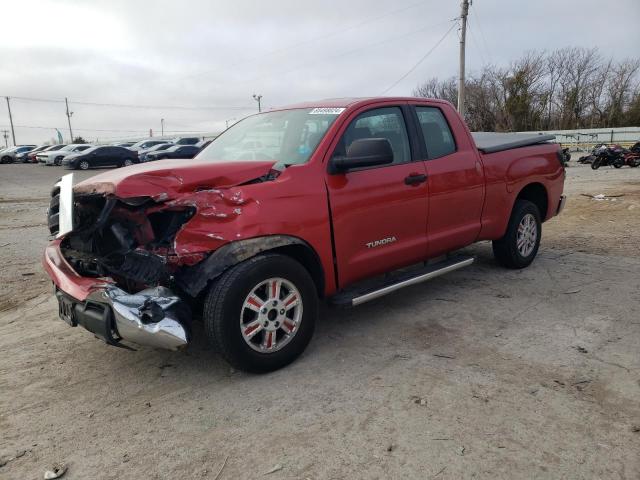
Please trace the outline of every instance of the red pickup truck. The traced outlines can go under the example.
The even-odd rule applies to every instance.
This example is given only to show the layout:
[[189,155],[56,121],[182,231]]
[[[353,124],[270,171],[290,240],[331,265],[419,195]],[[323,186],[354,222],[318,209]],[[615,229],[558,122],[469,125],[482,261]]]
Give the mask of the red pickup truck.
[[71,175],[64,176],[53,190],[47,223],[54,238],[44,252],[44,267],[53,280],[61,318],[73,326],[80,325],[111,345],[126,346],[137,344],[176,349],[189,343],[193,321],[201,320],[209,340],[234,367],[250,371],[270,371],[286,365],[302,353],[312,337],[320,299],[341,305],[355,305],[471,264],[474,258],[451,253],[480,240],[492,240],[496,261],[510,268],[524,268],[535,259],[541,236],[541,223],[559,213],[563,206],[564,166],[560,150],[552,136],[484,133],[472,134],[449,102],[412,98],[335,99],[297,105],[250,116],[224,132],[193,159],[167,160],[131,166],[104,173],[74,185]]

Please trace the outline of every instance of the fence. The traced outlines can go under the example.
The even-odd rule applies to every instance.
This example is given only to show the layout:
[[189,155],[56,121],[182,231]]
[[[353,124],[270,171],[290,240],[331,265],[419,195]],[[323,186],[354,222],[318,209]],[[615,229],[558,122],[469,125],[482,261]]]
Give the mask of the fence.
[[531,133],[552,134],[556,136],[556,140],[565,147],[569,147],[572,150],[589,150],[599,144],[618,144],[627,148],[640,141],[640,127],[624,127],[622,128],[599,129],[563,130],[535,132],[519,132],[522,133]]

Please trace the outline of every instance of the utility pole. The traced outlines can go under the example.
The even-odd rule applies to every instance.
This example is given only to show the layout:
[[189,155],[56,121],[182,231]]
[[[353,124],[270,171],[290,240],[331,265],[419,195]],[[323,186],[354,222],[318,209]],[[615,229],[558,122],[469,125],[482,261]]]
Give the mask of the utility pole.
[[253,94],[254,101],[255,100],[256,100],[258,104],[258,111],[260,114],[261,110],[261,101],[262,95],[260,94]]
[[462,0],[461,5],[461,32],[460,36],[459,67],[458,99],[458,111],[461,116],[464,117],[465,107],[464,103],[465,99],[465,47],[466,33],[467,19],[470,1],[471,0]]
[[8,111],[10,121],[12,137],[13,143],[15,147],[17,145],[16,144],[14,128],[10,106],[10,100],[8,96],[5,96],[6,99]]
[[8,147],[8,132],[7,130],[3,130],[3,135],[5,143],[5,147],[9,148]]
[[161,118],[161,136],[164,137],[164,118]]
[[68,101],[67,97],[65,97],[66,111],[66,115],[68,119],[68,123],[70,136],[70,143],[73,143],[73,137],[71,123],[70,119],[74,112],[70,112],[69,109]]

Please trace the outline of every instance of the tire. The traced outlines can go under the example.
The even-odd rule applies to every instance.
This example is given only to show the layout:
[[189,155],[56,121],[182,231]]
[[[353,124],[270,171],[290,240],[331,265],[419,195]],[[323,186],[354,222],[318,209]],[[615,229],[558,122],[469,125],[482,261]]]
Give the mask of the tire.
[[600,161],[599,159],[595,159],[591,164],[591,168],[594,170],[597,170],[600,166]]
[[82,170],[88,170],[90,167],[89,163],[87,160],[83,160],[81,161],[80,161],[77,167],[78,168]]
[[[291,258],[280,254],[262,254],[245,261],[227,270],[211,287],[204,301],[203,318],[207,335],[210,341],[228,363],[237,369],[255,373],[263,373],[279,369],[294,361],[306,348],[313,334],[318,313],[318,299],[315,285],[307,270],[299,263]],[[276,296],[270,293],[273,279],[282,280]],[[288,310],[273,308],[286,306],[284,302],[289,298],[289,305],[296,296],[299,300]],[[275,327],[275,342],[271,344],[272,334]],[[280,305],[272,304],[272,300],[277,298]],[[272,352],[264,351],[265,347],[274,348]],[[251,335],[251,339],[245,340],[245,335]]]
[[622,167],[624,165],[624,161],[620,160],[615,160],[613,164],[614,168],[618,169]]
[[131,159],[128,158],[124,160],[122,164],[122,167],[130,166],[134,164],[134,161]]
[[[515,269],[519,269],[524,268],[531,264],[538,252],[541,236],[541,224],[540,213],[538,207],[530,201],[524,200],[517,200],[514,206],[505,234],[501,239],[493,241],[493,250],[496,260],[505,267]],[[519,236],[519,229],[524,230],[523,234],[525,238],[530,238],[520,247],[518,246]],[[535,239],[525,232],[534,232]]]
[[58,158],[54,159],[54,166],[60,166],[62,162],[63,157],[56,157]]
[[7,156],[4,156],[0,161],[0,163],[4,164],[5,163],[11,163],[11,157]]

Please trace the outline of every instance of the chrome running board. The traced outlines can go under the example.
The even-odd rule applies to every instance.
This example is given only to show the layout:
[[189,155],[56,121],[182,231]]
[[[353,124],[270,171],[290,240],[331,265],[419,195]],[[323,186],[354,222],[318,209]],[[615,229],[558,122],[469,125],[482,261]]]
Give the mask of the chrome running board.
[[416,271],[399,273],[392,278],[387,278],[380,284],[374,286],[367,290],[357,288],[339,293],[331,299],[331,303],[342,306],[356,306],[386,295],[403,288],[423,282],[470,265],[475,261],[474,257],[457,256],[434,264],[429,265]]

